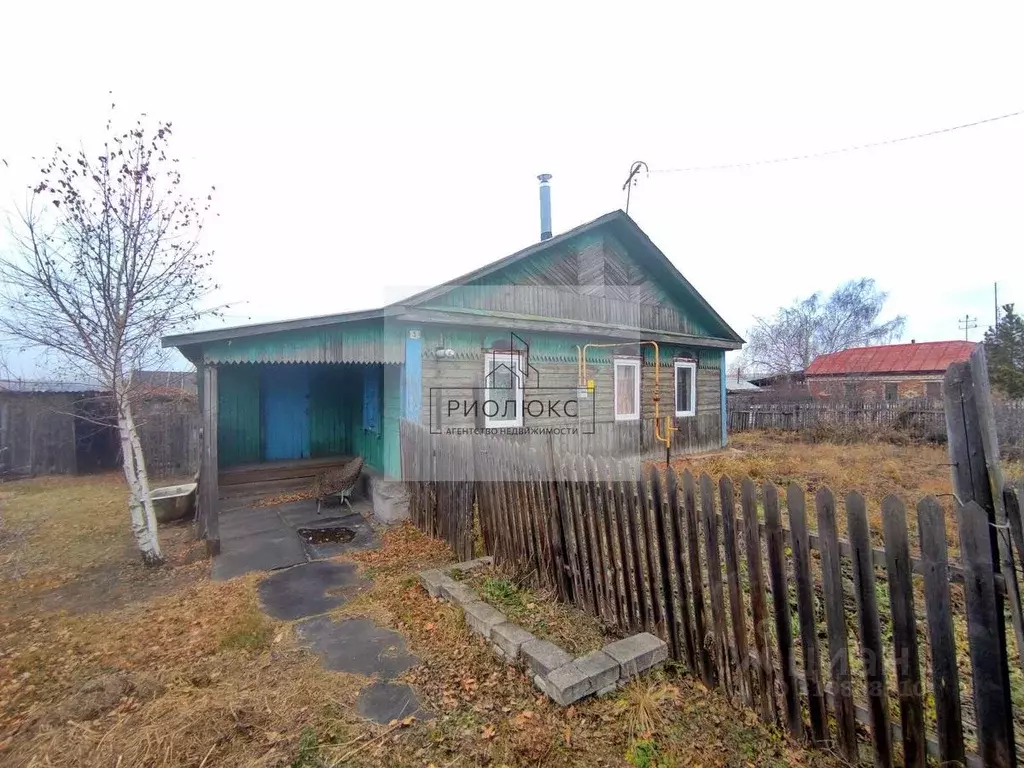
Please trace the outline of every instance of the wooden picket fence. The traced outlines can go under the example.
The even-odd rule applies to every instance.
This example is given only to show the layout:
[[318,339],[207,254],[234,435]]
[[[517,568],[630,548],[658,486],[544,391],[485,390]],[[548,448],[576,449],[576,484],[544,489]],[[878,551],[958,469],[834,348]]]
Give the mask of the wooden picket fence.
[[[909,528],[904,502],[890,495],[881,505],[881,530],[872,530],[864,497],[847,493],[843,517],[829,488],[818,489],[810,505],[798,484],[787,487],[783,501],[775,485],[719,479],[630,462],[543,451],[508,440],[477,435],[460,439],[427,434],[420,425],[402,425],[403,461],[407,461],[412,521],[423,531],[448,540],[461,559],[474,556],[474,510],[484,548],[499,566],[533,573],[536,582],[624,634],[649,630],[667,641],[672,656],[705,682],[755,709],[766,722],[783,724],[794,737],[837,749],[851,763],[872,758],[876,765],[924,766],[930,756],[943,764],[1014,765],[1016,758],[1004,612],[1006,586],[992,551],[988,514],[974,501],[956,509],[956,525],[947,529],[946,510],[931,496],[916,505],[916,532]],[[1024,547],[1017,495],[1008,489],[1004,499],[1018,547]],[[967,659],[955,640],[967,636]]]
[[[941,400],[909,399],[894,401],[826,401],[807,399],[797,400],[781,397],[773,399],[767,394],[752,396],[733,394],[727,398],[727,426],[730,433],[759,429],[771,429],[801,431],[824,427],[841,428],[849,432],[863,431],[866,437],[871,437],[881,430],[892,430],[920,439],[944,441],[946,437],[945,409]],[[1018,457],[1024,452],[1024,400],[1004,400],[991,403],[999,443],[1006,457]]]

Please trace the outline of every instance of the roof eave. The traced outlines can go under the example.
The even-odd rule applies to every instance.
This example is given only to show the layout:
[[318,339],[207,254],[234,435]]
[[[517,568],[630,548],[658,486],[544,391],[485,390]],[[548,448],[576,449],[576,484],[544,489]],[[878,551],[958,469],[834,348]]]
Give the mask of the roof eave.
[[401,309],[391,306],[369,310],[273,322],[253,324],[221,329],[169,336],[161,338],[161,346],[165,348],[175,347],[180,348],[200,344],[279,332],[320,327],[372,319],[378,319],[397,314]]

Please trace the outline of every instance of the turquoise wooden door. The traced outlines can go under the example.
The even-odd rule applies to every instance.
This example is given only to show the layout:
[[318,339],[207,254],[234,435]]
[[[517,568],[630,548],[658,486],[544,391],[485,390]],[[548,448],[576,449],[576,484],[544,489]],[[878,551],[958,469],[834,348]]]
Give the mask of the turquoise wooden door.
[[269,461],[275,460],[308,458],[310,454],[309,403],[309,367],[302,365],[284,364],[268,366],[263,369],[261,381],[264,448],[264,460]]

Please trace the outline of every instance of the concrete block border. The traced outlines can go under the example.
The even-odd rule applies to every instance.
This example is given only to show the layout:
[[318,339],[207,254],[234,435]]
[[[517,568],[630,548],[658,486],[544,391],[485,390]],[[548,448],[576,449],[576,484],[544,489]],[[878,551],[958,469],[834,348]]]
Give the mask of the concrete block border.
[[499,611],[484,602],[469,588],[452,577],[453,573],[464,574],[493,563],[490,556],[455,564],[444,569],[428,569],[419,574],[421,584],[431,596],[447,600],[463,609],[467,625],[471,631],[491,641],[495,653],[509,664],[520,666],[528,671],[536,687],[561,706],[568,706],[587,696],[607,694],[645,671],[659,666],[668,656],[667,643],[647,632],[630,636],[575,659],[556,645],[539,638],[510,621]]

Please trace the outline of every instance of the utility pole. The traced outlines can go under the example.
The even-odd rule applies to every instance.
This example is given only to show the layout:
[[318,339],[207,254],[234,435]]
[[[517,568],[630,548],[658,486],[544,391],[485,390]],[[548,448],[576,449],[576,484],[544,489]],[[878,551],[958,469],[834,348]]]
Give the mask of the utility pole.
[[994,312],[995,322],[993,328],[994,330],[998,325],[999,316],[998,293],[998,282],[994,282]]
[[972,318],[968,313],[964,318],[958,320],[958,327],[965,332],[965,340],[969,340],[969,331],[977,328],[977,317]]

